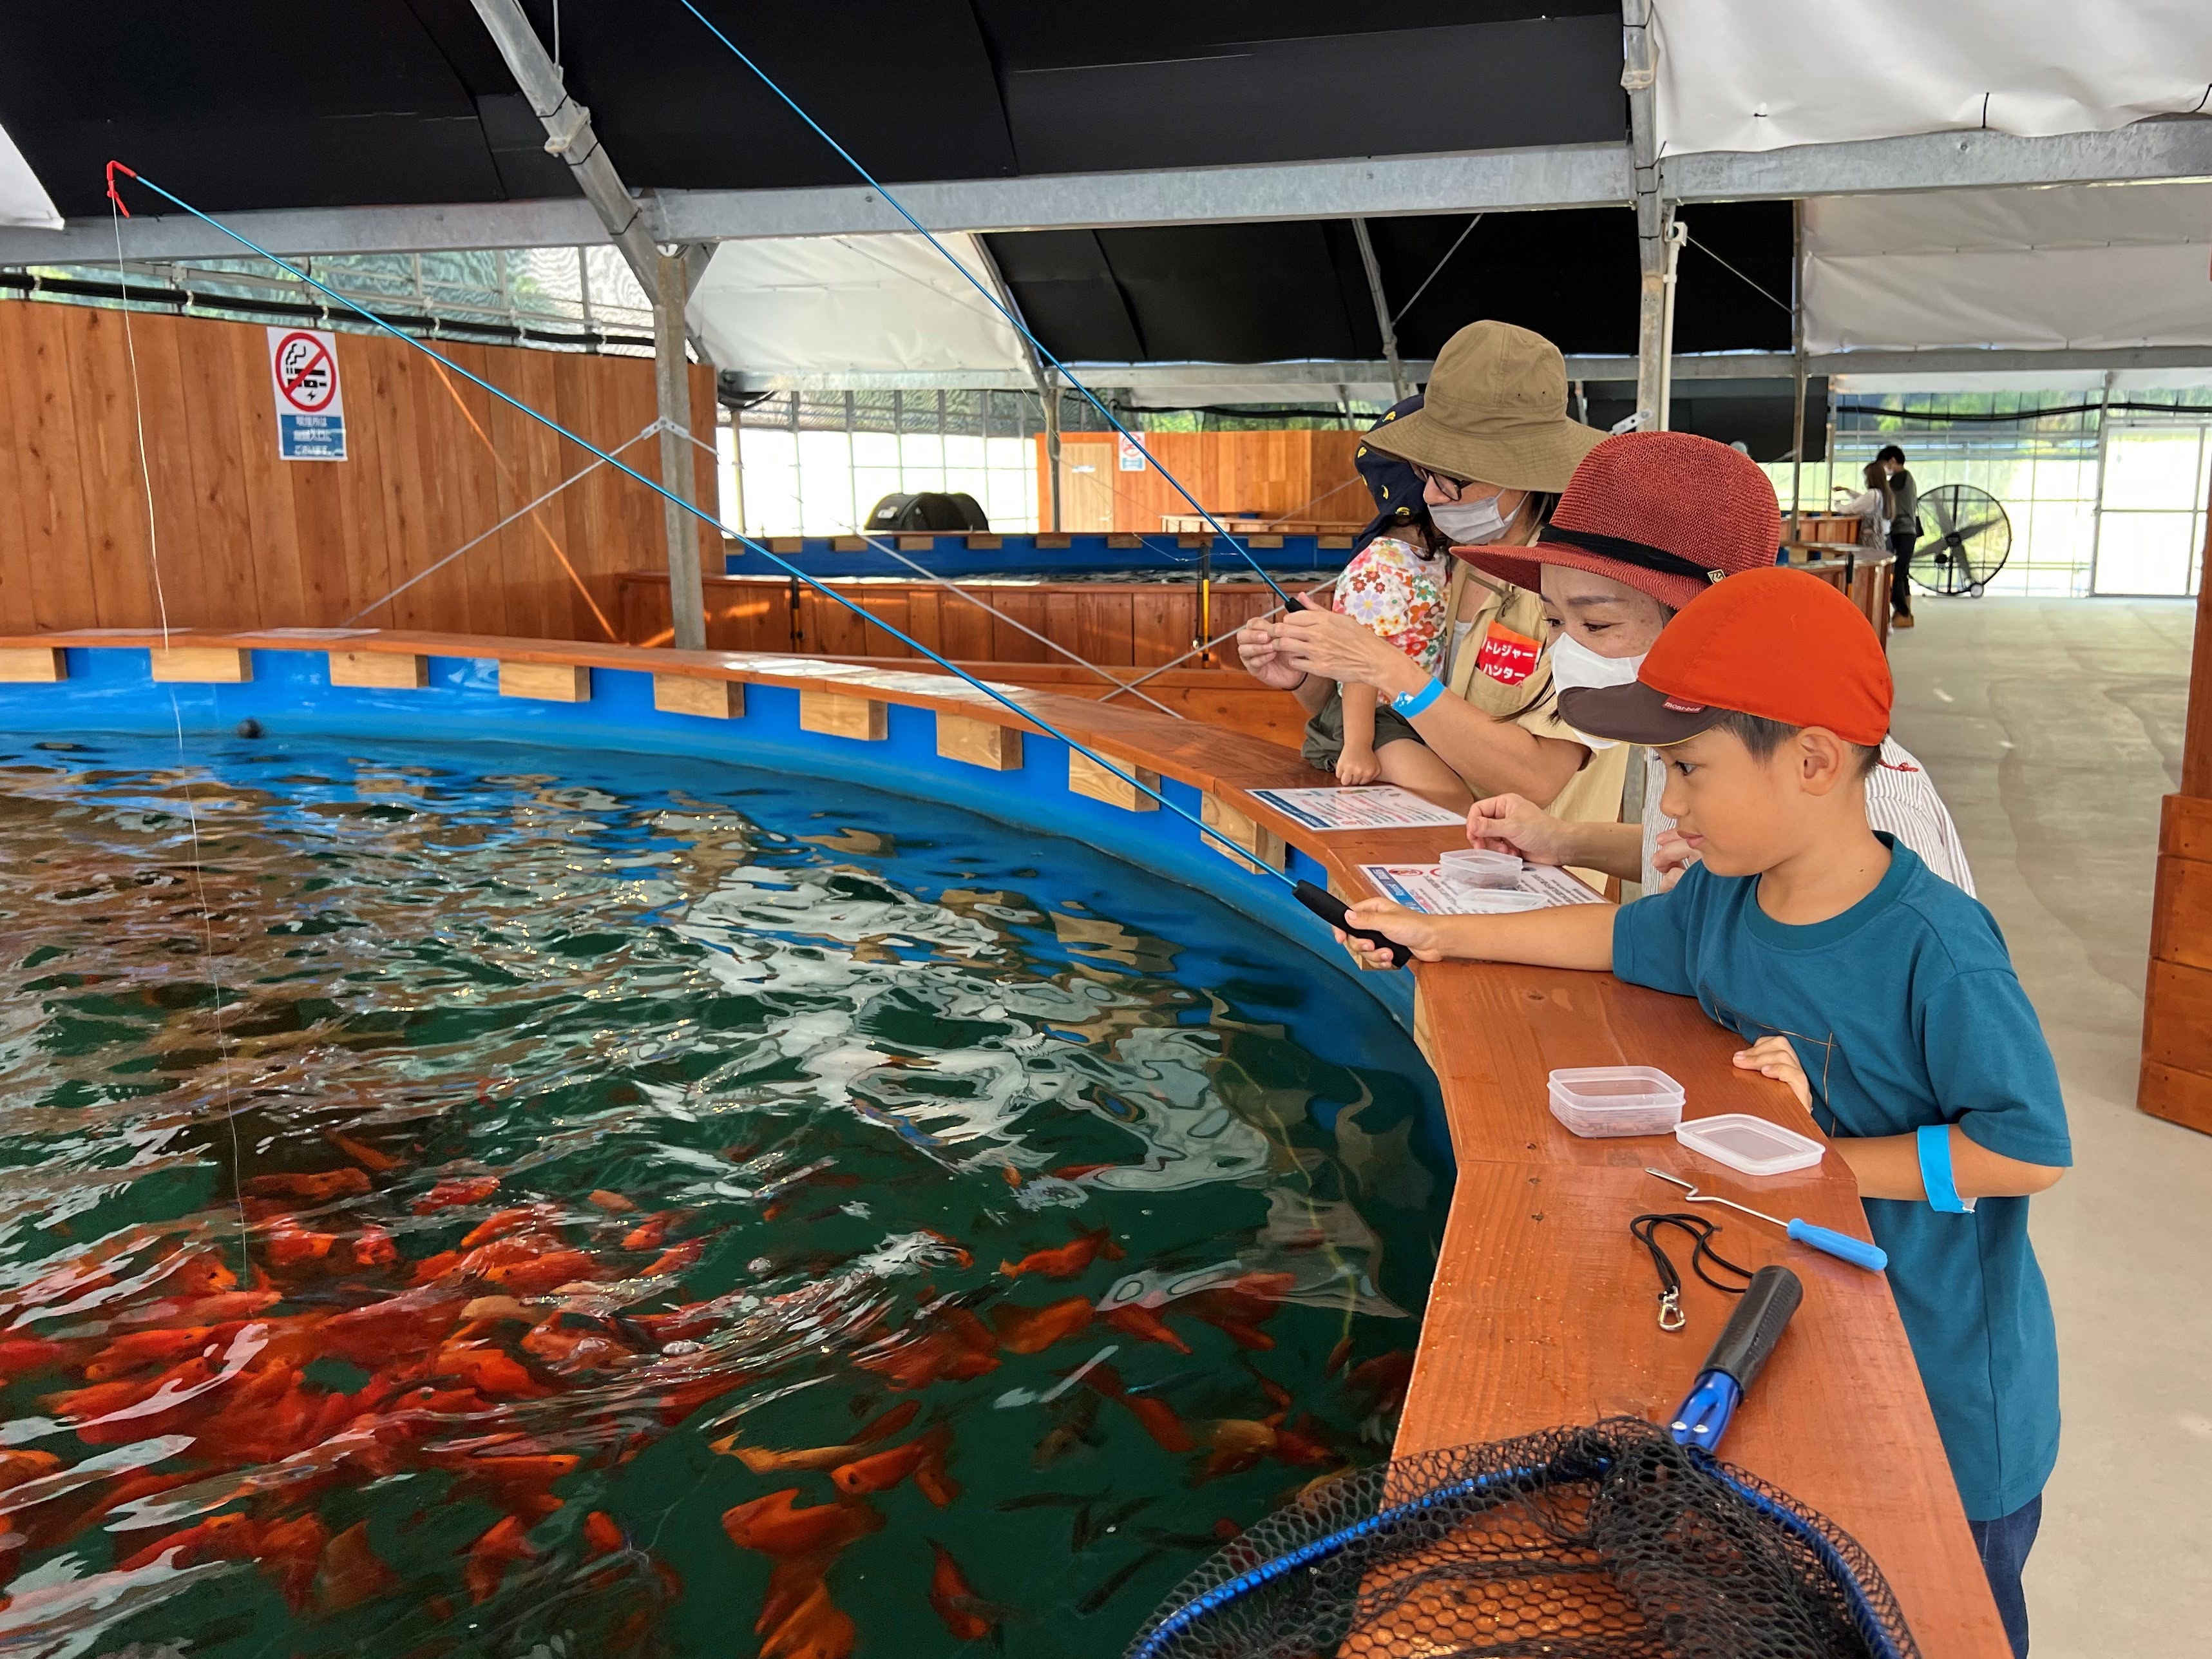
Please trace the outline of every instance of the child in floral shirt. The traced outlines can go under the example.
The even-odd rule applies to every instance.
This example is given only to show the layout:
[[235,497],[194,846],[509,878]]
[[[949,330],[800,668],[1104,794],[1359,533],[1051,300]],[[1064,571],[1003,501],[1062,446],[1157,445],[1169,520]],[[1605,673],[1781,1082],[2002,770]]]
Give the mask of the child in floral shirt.
[[[1370,542],[1352,561],[1336,583],[1333,608],[1362,623],[1430,673],[1440,672],[1445,635],[1449,572],[1446,559],[1412,540],[1382,535]],[[1377,691],[1367,684],[1350,684],[1340,686],[1343,739],[1334,769],[1340,784],[1366,785],[1386,775],[1375,743]]]

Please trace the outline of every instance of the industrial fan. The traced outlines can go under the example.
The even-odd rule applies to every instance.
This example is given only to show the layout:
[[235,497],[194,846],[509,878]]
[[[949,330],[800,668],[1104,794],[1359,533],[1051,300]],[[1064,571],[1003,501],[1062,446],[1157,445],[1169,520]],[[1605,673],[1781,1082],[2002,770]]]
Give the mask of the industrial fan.
[[1982,596],[1987,583],[2002,569],[2008,556],[2012,538],[2008,518],[2002,504],[1990,493],[1972,486],[1944,483],[1920,494],[1917,507],[1925,539],[1914,552],[1913,576],[1931,591],[1948,595]]

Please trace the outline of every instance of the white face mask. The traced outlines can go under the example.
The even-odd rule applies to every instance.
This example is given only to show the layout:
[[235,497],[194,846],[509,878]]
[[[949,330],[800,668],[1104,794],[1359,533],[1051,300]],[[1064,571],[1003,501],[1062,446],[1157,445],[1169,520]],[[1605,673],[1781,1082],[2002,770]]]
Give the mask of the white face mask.
[[[1575,689],[1603,689],[1634,683],[1645,656],[1642,653],[1632,658],[1609,658],[1600,655],[1563,629],[1553,638],[1549,648],[1555,694]],[[1595,750],[1615,746],[1616,740],[1583,734],[1583,740]]]
[[1507,531],[1510,518],[1499,509],[1502,492],[1482,500],[1428,504],[1429,516],[1437,529],[1453,546],[1480,545],[1497,542]]

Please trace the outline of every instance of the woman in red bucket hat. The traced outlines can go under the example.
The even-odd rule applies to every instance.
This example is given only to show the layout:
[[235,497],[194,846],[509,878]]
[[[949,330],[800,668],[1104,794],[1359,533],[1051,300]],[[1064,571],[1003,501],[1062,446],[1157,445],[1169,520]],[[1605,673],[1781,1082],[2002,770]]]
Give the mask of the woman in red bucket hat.
[[[1685,433],[1631,433],[1606,439],[1579,465],[1540,541],[1528,547],[1466,550],[1462,557],[1510,582],[1540,587],[1553,633],[1549,653],[1554,684],[1560,690],[1629,684],[1661,628],[1715,580],[1773,563],[1781,531],[1778,507],[1770,481],[1753,461],[1731,447]],[[1608,823],[1571,821],[1543,807],[1526,791],[1504,790],[1476,802],[1468,828],[1475,845],[1518,852],[1530,861],[1595,870],[1652,888],[1669,885],[1690,854],[1658,808],[1662,769],[1648,766],[1638,821]],[[1972,876],[1954,824],[1917,761],[1890,738],[1866,790],[1869,821],[1917,852],[1932,871],[1972,894]],[[1583,735],[1594,747],[1608,740]]]

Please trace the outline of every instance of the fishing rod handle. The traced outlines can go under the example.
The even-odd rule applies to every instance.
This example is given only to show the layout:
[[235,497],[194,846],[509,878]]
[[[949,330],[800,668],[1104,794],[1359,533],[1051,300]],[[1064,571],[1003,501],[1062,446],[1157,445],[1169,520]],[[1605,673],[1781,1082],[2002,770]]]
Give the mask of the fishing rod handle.
[[1787,1223],[1788,1236],[1793,1240],[1872,1272],[1885,1271],[1888,1259],[1886,1252],[1878,1245],[1833,1230],[1812,1224],[1796,1218]]
[[1376,931],[1354,927],[1349,921],[1349,907],[1340,899],[1311,882],[1302,879],[1296,884],[1295,893],[1299,902],[1312,913],[1349,936],[1372,944],[1392,967],[1401,967],[1410,957],[1408,948]]
[[1768,1264],[1759,1269],[1704,1363],[1703,1372],[1720,1372],[1735,1382],[1742,1391],[1747,1394],[1802,1301],[1802,1285],[1796,1273],[1785,1267]]

